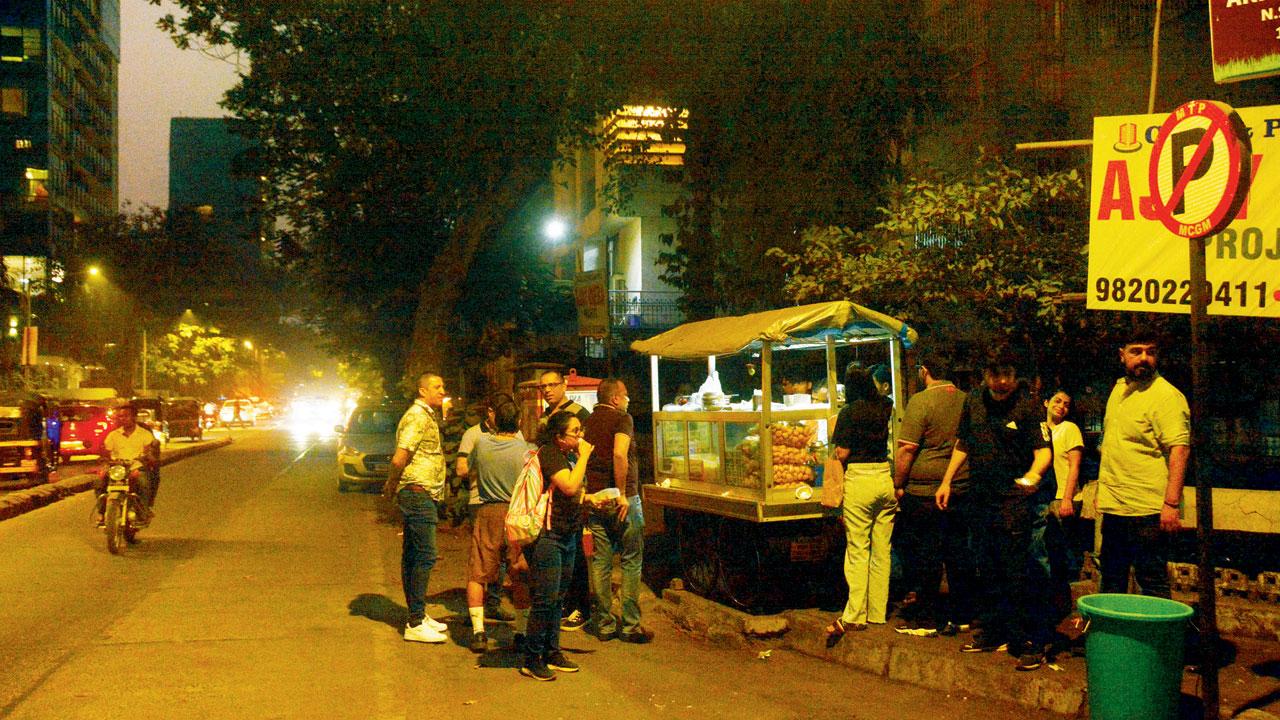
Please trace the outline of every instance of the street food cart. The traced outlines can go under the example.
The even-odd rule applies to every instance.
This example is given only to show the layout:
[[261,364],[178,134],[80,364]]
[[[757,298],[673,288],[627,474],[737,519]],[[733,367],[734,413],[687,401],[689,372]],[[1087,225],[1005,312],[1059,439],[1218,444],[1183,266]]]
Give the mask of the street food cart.
[[[650,356],[654,444],[654,483],[643,487],[645,504],[666,508],[675,517],[680,541],[684,583],[697,593],[722,595],[744,607],[760,603],[775,572],[795,563],[830,563],[843,549],[843,533],[832,519],[839,514],[820,505],[822,463],[829,451],[827,444],[843,399],[841,382],[847,362],[884,360],[891,372],[890,394],[896,408],[904,407],[903,354],[916,340],[916,332],[899,320],[851,302],[837,301],[688,323],[632,345],[632,350]],[[707,379],[695,392],[664,402],[659,361],[706,363]],[[807,383],[825,387],[811,395],[776,396],[774,386],[777,365],[808,368],[821,375]],[[736,366],[737,387],[722,385],[721,374]],[[807,365],[793,357],[809,356]]]

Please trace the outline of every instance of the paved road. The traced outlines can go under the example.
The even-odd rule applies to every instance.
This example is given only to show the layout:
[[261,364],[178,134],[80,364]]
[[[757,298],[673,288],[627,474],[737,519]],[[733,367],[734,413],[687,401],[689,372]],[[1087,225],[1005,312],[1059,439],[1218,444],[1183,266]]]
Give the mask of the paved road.
[[[433,580],[430,611],[451,623],[454,642],[440,647],[404,643],[398,636],[405,613],[399,587],[397,527],[381,520],[377,496],[336,493],[332,445],[308,445],[272,428],[237,431],[234,445],[166,467],[155,522],[123,558],[108,555],[101,533],[88,526],[89,493],[0,524],[0,548],[0,718],[404,718],[583,717],[602,712],[621,717],[790,718],[1028,718],[1028,711],[878,680],[820,661],[784,652],[760,660],[755,653],[714,647],[682,635],[657,617],[648,620],[659,636],[653,645],[602,644],[583,633],[566,634],[564,643],[585,669],[551,683],[535,683],[516,674],[516,655],[498,649],[479,659],[469,652],[462,589],[467,537],[460,533],[441,533],[443,557]],[[497,626],[491,632],[501,642],[509,638],[509,628]]]

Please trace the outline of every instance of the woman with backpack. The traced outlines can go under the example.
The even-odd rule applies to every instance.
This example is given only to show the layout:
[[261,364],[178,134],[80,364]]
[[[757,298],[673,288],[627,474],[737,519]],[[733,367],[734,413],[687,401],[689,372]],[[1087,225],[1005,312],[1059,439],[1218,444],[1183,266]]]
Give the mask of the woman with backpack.
[[537,454],[543,480],[543,492],[550,492],[549,523],[523,551],[528,564],[532,604],[525,642],[526,655],[520,674],[542,681],[549,681],[557,678],[553,671],[578,672],[579,666],[564,655],[559,642],[561,613],[564,596],[571,582],[579,538],[583,530],[582,496],[585,468],[593,446],[583,440],[581,421],[571,413],[559,413],[550,417]]

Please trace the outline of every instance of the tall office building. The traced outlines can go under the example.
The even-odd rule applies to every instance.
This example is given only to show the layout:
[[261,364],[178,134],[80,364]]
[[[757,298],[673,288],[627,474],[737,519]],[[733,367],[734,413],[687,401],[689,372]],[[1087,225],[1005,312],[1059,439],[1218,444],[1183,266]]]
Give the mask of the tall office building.
[[120,0],[6,0],[0,4],[0,253],[7,257],[56,258],[59,244],[75,223],[115,214],[118,196],[118,104],[117,95],[120,52]]

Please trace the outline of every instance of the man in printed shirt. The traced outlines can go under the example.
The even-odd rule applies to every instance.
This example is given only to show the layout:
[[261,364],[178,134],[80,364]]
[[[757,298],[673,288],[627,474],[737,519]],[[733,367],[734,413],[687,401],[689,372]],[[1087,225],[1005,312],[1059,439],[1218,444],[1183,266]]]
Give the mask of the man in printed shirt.
[[402,417],[398,425],[396,446],[384,492],[388,496],[394,494],[404,519],[402,555],[402,583],[410,616],[403,636],[406,641],[442,643],[447,640],[446,625],[431,618],[426,612],[425,599],[431,571],[437,559],[436,530],[438,519],[438,504],[443,498],[446,476],[439,423],[445,391],[442,376],[428,371],[420,376],[418,382],[418,397]]
[[1126,376],[1117,380],[1106,406],[1098,483],[1097,508],[1102,517],[1101,592],[1127,593],[1130,567],[1143,594],[1167,598],[1171,596],[1167,570],[1170,534],[1181,527],[1180,510],[1185,472],[1190,453],[1189,409],[1184,395],[1157,372],[1159,348],[1155,337],[1141,331],[1131,334],[1119,352]]

